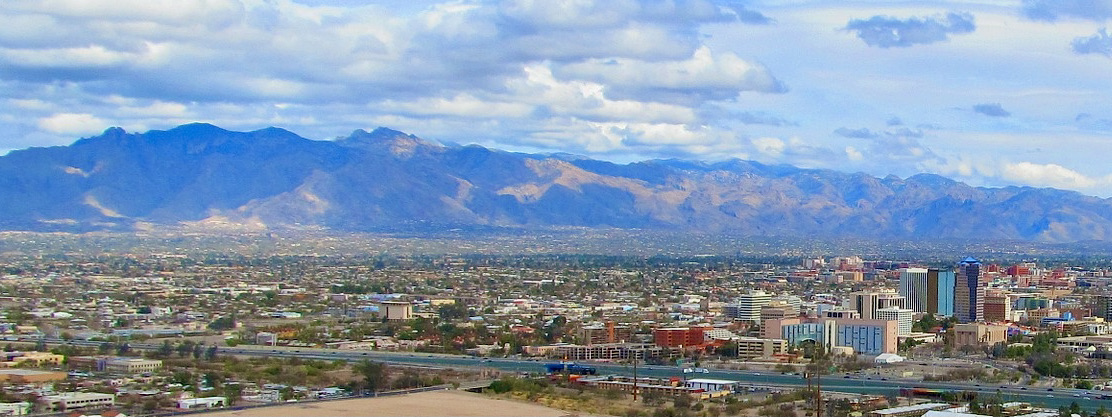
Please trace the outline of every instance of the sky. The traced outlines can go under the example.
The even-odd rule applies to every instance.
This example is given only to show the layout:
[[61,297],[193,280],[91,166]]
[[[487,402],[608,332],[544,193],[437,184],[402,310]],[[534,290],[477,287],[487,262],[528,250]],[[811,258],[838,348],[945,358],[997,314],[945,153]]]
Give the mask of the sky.
[[2,0],[0,8],[0,153],[28,147],[66,145],[116,125],[134,133],[203,121],[236,131],[277,126],[311,139],[328,140],[383,126],[444,143],[473,144],[514,151],[570,153],[622,163],[660,158],[718,161],[734,158],[885,176],[936,173],[979,186],[1055,187],[1112,198],[1112,33],[1112,0],[921,1],[551,0],[460,1],[248,0]]

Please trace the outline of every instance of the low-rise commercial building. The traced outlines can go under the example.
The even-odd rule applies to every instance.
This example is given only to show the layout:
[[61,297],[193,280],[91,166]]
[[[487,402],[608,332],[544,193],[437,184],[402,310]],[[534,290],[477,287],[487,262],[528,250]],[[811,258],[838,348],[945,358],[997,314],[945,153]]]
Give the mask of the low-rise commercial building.
[[805,343],[813,343],[829,350],[836,346],[850,347],[856,352],[866,354],[896,353],[898,344],[898,321],[888,320],[831,318],[795,318],[793,319],[768,320],[762,330],[765,338],[786,340],[789,346],[798,346]]
[[106,361],[104,365],[104,370],[108,372],[121,373],[134,373],[151,372],[156,371],[162,368],[163,364],[161,360],[144,359],[136,358],[114,358]]
[[6,382],[16,384],[40,383],[65,380],[68,375],[64,372],[43,371],[27,369],[0,369],[0,382]]
[[604,360],[657,358],[669,356],[673,350],[650,344],[626,343],[614,343],[612,344],[577,345],[558,345],[552,350],[553,356],[567,360]]
[[32,404],[25,401],[9,403],[0,403],[0,416],[10,417],[11,416],[21,416],[30,414],[32,410]]
[[40,397],[39,402],[43,404],[45,409],[49,411],[62,411],[78,409],[97,408],[110,407],[114,405],[115,395],[111,394],[75,392],[62,393]]
[[955,347],[968,346],[973,346],[992,345],[999,342],[1005,342],[1007,339],[1007,332],[1008,326],[1000,325],[990,325],[975,323],[959,324],[954,327],[954,339]]
[[772,356],[786,353],[787,349],[787,342],[782,339],[770,339],[746,337],[735,339],[738,347],[738,359],[749,359],[761,357],[772,357]]

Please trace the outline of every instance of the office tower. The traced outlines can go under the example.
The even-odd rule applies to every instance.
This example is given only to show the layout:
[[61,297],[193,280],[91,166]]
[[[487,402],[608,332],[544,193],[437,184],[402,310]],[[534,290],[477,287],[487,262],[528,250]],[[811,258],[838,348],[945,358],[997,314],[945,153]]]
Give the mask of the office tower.
[[926,312],[928,301],[928,270],[924,268],[904,268],[899,270],[900,274],[899,283],[899,294],[905,298],[905,307],[917,312]]
[[986,284],[985,277],[981,270],[981,264],[976,258],[968,257],[959,263],[956,273],[955,298],[954,296],[955,316],[959,322],[972,322],[983,320],[983,313]]
[[892,291],[858,291],[850,294],[849,304],[851,308],[857,311],[860,315],[861,319],[870,320],[875,318],[875,311],[882,308],[893,307],[904,307],[904,297]]
[[[1107,321],[1112,318],[1112,294],[1103,294],[1095,296],[1097,297],[1093,314],[1098,317],[1104,318]],[[1043,307],[1047,306],[1050,303],[1044,303]],[[1031,304],[1035,304],[1035,302],[1028,302]]]
[[941,271],[933,268],[927,270],[927,276],[926,295],[927,304],[924,312],[936,315],[945,316],[954,316],[954,308],[955,286],[956,280],[954,271]]
[[764,306],[769,304],[771,300],[771,295],[762,291],[756,290],[740,295],[735,302],[724,307],[724,312],[726,316],[739,320],[757,324],[761,323],[761,311]]

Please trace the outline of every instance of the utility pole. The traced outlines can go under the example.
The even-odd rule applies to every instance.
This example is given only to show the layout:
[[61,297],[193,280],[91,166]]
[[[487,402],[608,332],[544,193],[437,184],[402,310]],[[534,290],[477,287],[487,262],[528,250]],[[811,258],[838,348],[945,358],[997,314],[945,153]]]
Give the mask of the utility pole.
[[634,402],[637,402],[638,390],[637,362],[637,351],[630,351],[633,355],[633,385],[632,394]]
[[815,374],[816,380],[816,394],[815,398],[816,404],[816,417],[822,417],[823,406],[821,384],[821,369]]

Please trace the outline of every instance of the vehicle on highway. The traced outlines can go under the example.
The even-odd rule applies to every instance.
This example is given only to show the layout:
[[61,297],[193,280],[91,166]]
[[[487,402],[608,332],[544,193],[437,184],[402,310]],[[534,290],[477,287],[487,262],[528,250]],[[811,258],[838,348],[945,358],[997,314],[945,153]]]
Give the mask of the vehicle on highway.
[[582,365],[571,362],[561,362],[557,363],[549,363],[544,366],[549,374],[562,373],[581,375],[593,375],[597,374],[597,370],[595,367]]

